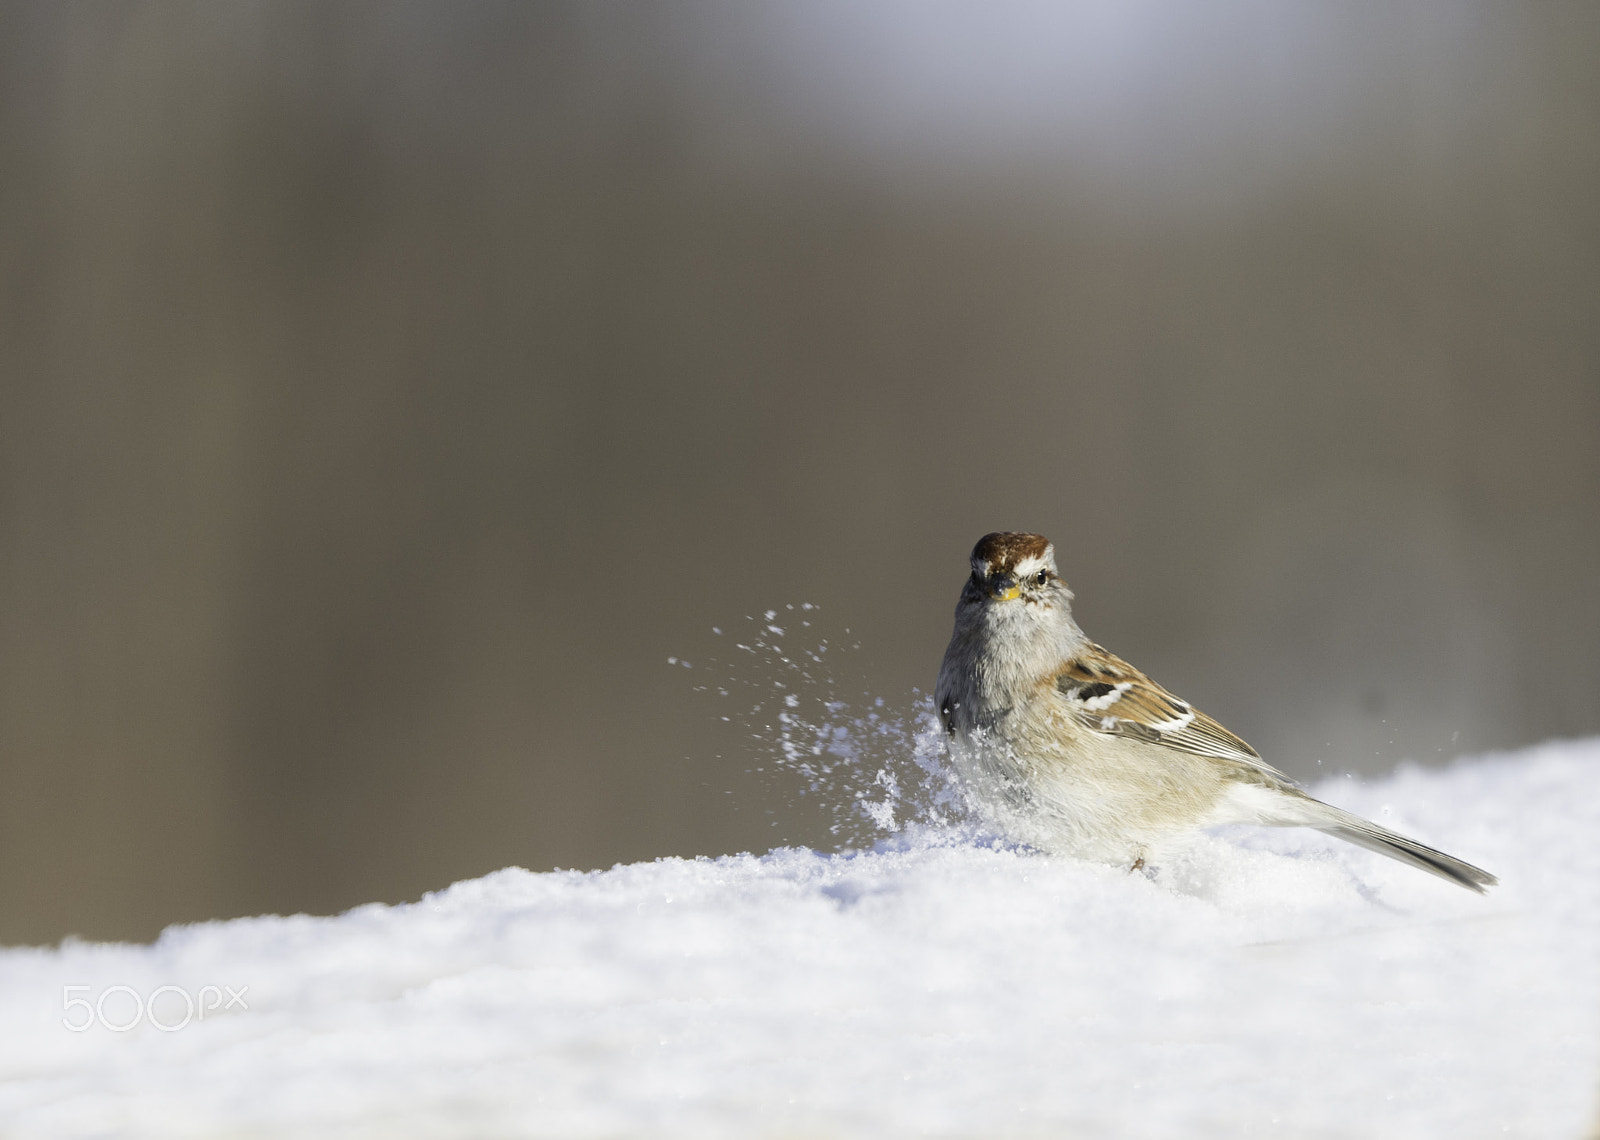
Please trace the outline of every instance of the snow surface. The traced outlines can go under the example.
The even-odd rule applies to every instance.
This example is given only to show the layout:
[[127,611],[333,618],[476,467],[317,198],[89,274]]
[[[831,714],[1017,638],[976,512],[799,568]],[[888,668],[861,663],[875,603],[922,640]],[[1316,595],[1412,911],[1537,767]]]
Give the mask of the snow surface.
[[[1573,1137],[1593,1134],[1600,1055],[1600,740],[1550,745],[1364,783],[1329,781],[1317,793],[1494,871],[1503,884],[1485,897],[1312,833],[1241,831],[1213,837],[1153,878],[976,842],[959,830],[922,827],[863,854],[831,855],[798,849],[700,860],[667,859],[594,873],[501,871],[400,906],[367,905],[336,917],[265,917],[170,928],[152,945],[78,943],[0,953],[0,1131],[9,1136],[662,1136]],[[63,986],[93,998],[120,984],[146,997],[160,987],[246,986],[246,1009],[216,1010],[176,1031],[63,1027]],[[182,1022],[184,1002],[171,992],[157,1002],[163,1023]],[[113,1024],[130,1018],[115,996],[104,1007]]]

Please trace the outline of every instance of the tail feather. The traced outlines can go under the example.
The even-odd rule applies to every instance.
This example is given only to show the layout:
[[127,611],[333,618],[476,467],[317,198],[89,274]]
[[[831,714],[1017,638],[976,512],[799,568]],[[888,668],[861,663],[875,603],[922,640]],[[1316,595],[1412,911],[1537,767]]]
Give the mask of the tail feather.
[[1318,813],[1322,818],[1305,821],[1307,825],[1372,851],[1429,872],[1480,894],[1499,881],[1493,874],[1353,814],[1313,800],[1325,813]]
[[1273,826],[1307,826],[1428,872],[1479,893],[1499,882],[1495,876],[1484,870],[1344,810],[1319,801],[1291,784],[1241,780],[1235,785],[1233,797],[1228,801],[1226,822],[1248,822]]

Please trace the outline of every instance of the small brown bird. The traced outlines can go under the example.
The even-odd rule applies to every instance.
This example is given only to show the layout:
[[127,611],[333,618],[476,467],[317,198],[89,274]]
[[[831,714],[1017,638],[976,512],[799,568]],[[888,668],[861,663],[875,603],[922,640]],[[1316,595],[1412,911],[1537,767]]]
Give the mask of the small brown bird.
[[1052,544],[1039,534],[992,533],[979,540],[971,555],[971,573],[956,608],[954,631],[940,668],[935,697],[957,767],[994,823],[1009,836],[1042,849],[1137,867],[1176,836],[1213,825],[1240,824],[1312,827],[1480,892],[1498,880],[1487,872],[1308,795],[1234,734],[1082,634],[1069,611],[1073,595],[1057,572]]

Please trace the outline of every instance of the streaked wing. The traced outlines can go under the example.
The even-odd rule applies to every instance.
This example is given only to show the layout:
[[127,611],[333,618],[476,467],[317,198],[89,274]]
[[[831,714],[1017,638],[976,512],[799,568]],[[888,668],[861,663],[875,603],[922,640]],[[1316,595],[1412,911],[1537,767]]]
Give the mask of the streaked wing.
[[1056,677],[1056,685],[1077,722],[1098,733],[1126,736],[1185,752],[1234,761],[1288,783],[1288,778],[1262,760],[1252,747],[1210,717],[1174,695],[1134,667],[1093,642]]

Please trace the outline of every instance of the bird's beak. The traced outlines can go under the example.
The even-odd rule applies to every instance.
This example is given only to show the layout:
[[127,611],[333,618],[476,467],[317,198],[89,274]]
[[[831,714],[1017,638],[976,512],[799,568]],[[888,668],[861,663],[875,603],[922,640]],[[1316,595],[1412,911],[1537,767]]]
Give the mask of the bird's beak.
[[1013,600],[1020,596],[1020,587],[1012,578],[1002,577],[995,580],[991,585],[990,592],[993,599],[999,601]]

